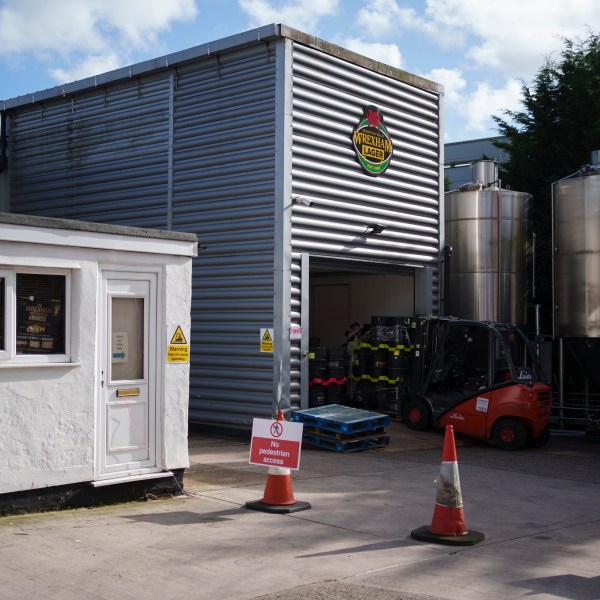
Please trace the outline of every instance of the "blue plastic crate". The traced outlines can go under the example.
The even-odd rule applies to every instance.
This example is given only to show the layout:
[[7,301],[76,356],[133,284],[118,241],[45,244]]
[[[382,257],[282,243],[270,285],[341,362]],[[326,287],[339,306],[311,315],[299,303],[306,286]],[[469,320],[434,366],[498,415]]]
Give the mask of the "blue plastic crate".
[[340,405],[334,404],[315,408],[296,411],[292,414],[292,421],[301,422],[319,429],[349,434],[368,431],[387,426],[390,422],[390,416]]

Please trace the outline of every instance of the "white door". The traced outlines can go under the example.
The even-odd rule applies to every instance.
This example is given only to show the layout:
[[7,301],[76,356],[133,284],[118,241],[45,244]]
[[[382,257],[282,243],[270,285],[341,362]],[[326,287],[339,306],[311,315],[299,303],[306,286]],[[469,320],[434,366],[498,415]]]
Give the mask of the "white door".
[[104,271],[102,281],[102,313],[101,340],[99,424],[97,478],[102,479],[142,474],[155,471],[157,463],[156,448],[156,375],[157,371],[156,306],[156,274],[112,271]]

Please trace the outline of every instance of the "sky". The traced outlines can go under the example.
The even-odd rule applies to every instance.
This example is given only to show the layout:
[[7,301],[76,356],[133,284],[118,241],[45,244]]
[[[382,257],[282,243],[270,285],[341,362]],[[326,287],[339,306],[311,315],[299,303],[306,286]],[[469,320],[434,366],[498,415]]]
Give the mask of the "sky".
[[535,75],[548,59],[559,60],[565,39],[582,40],[600,32],[600,0],[191,0],[0,0],[0,109],[4,100],[21,96],[209,42],[270,23],[281,23],[380,61],[444,85],[444,139],[445,143],[484,138],[499,135],[492,114],[504,118],[506,110],[521,110],[522,86],[531,84]]

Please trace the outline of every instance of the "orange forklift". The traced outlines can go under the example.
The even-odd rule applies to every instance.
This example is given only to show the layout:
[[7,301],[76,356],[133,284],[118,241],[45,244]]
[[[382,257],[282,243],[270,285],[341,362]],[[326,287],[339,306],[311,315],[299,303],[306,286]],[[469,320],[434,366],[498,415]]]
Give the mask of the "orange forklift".
[[514,450],[523,446],[540,447],[547,442],[549,434],[549,422],[552,406],[552,389],[542,371],[534,345],[518,327],[509,324],[438,317],[426,317],[415,319],[412,335],[414,346],[412,361],[412,374],[404,397],[403,416],[406,425],[413,430],[424,430],[432,426],[441,427],[452,425],[455,431],[476,438],[493,441],[500,449]]

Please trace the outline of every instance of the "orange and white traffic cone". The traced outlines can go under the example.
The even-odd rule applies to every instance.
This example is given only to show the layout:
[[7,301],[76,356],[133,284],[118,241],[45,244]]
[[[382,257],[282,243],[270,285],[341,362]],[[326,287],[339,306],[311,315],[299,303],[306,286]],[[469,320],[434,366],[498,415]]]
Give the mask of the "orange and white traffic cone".
[[454,438],[453,427],[448,425],[445,435],[442,461],[438,478],[436,479],[437,487],[436,503],[431,525],[419,528],[411,532],[412,537],[419,540],[452,545],[473,545],[483,540],[485,536],[480,532],[468,530],[465,522]]
[[[312,508],[309,502],[296,501],[293,494],[290,469],[282,467],[269,467],[266,485],[262,499],[257,501],[248,502],[244,505],[248,508],[265,512],[286,513],[296,512]],[[283,411],[279,410],[277,414],[277,421],[284,421]]]

